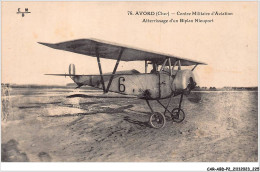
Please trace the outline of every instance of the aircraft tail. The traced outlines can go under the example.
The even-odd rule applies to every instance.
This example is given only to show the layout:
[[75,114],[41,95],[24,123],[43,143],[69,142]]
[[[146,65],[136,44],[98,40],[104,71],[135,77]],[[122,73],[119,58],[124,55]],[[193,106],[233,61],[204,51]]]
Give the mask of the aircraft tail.
[[76,69],[74,64],[70,64],[69,67],[69,76],[74,82],[75,84],[76,82],[77,86],[76,88],[81,88],[79,87],[83,86],[83,84],[77,81],[76,77],[77,77],[76,73]]
[[[102,90],[102,84],[100,74],[81,75],[77,74],[76,73],[75,65],[73,64],[71,64],[69,65],[68,74],[46,74],[44,75],[61,76],[69,76],[73,81],[73,82],[77,84],[77,87],[75,88],[80,88],[81,86],[86,85],[97,88],[101,88]],[[105,83],[110,81],[111,76],[117,76],[132,75],[137,74],[135,75],[141,74],[139,71],[135,70],[127,70],[125,71],[119,71],[115,74],[109,73],[105,73],[104,72],[103,77]]]
[[[75,65],[74,64],[70,64],[69,67],[69,75],[75,75],[76,73]],[[70,77],[73,81],[73,76],[71,76]]]

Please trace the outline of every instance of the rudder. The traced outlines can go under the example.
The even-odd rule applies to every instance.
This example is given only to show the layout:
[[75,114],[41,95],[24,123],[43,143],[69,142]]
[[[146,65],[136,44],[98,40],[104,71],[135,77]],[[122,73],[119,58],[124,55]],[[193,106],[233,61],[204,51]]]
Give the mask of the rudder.
[[[75,69],[75,65],[74,64],[70,64],[69,67],[69,74],[71,75],[75,75],[76,73]],[[70,76],[71,79],[73,79],[73,76]]]

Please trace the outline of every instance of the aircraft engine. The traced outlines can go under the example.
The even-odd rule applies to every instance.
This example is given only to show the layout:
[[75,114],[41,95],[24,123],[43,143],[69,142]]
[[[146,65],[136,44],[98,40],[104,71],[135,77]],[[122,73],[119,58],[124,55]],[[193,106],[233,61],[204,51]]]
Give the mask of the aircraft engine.
[[176,74],[175,78],[173,82],[173,90],[180,91],[181,91],[185,90],[189,92],[193,89],[195,88],[196,84],[196,78],[194,74],[191,70],[178,70],[180,71],[176,71]]

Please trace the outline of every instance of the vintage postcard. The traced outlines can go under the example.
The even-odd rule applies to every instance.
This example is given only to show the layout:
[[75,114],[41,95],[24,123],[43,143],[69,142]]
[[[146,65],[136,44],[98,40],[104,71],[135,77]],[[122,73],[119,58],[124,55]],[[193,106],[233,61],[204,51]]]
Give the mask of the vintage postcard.
[[[221,1],[199,2],[80,2],[73,1],[58,2],[20,2],[2,1],[1,78],[1,162],[258,162],[258,1],[244,2]],[[248,170],[257,170],[256,166]]]

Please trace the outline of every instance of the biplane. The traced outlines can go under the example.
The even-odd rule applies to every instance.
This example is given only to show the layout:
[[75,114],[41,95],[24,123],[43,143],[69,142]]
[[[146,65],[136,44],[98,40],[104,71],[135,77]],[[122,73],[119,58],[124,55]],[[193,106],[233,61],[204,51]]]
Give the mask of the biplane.
[[[48,74],[46,75],[68,76],[77,84],[77,88],[85,85],[102,89],[104,93],[113,92],[129,95],[133,95],[140,99],[145,100],[151,112],[149,120],[150,125],[154,128],[163,128],[166,122],[165,114],[170,112],[171,119],[175,122],[179,123],[183,121],[185,117],[185,114],[181,106],[184,94],[189,94],[192,89],[194,89],[197,83],[193,70],[199,65],[206,65],[205,63],[197,61],[182,58],[168,54],[165,54],[128,47],[93,39],[78,39],[54,44],[38,42],[41,44],[55,49],[68,51],[97,58],[98,67],[100,73],[97,75],[79,75],[75,73],[75,64],[70,64],[68,74]],[[136,70],[120,71],[116,72],[120,61],[144,61],[145,72],[141,73]],[[100,58],[111,59],[116,60],[116,62],[112,73],[103,73]],[[153,100],[157,101],[164,109],[164,113],[155,112],[149,102]],[[169,107],[172,97],[180,95],[180,99],[178,107],[170,110]],[[160,100],[169,98],[165,106]],[[192,69],[182,69],[183,66],[192,66]],[[148,65],[152,65],[152,70],[148,72]]]

